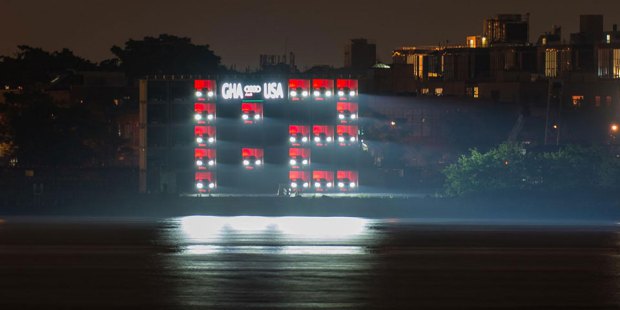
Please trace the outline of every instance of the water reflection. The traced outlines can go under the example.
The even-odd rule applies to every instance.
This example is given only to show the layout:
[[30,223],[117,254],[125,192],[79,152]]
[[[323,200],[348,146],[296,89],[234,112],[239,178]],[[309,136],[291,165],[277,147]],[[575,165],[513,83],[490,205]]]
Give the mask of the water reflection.
[[324,218],[314,217],[263,217],[251,216],[231,217],[191,216],[175,220],[178,228],[171,231],[171,241],[178,245],[181,254],[203,255],[223,253],[230,254],[256,254],[305,255],[322,254],[326,255],[359,254],[364,253],[364,247],[355,244],[368,238],[370,221],[362,218],[338,217]]

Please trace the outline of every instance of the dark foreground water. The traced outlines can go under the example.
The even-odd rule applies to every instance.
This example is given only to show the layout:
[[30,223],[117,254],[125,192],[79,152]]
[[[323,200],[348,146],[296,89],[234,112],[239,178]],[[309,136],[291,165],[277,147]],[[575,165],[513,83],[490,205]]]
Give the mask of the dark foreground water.
[[47,219],[43,220],[11,218],[0,220],[0,309],[51,308],[124,308],[293,309],[313,308],[336,309],[392,308],[409,309],[510,309],[533,308],[564,309],[614,309],[620,307],[620,275],[619,236],[615,226],[536,226],[458,223],[432,223],[397,220],[368,220],[356,218],[326,218],[206,217],[200,216],[158,220]]

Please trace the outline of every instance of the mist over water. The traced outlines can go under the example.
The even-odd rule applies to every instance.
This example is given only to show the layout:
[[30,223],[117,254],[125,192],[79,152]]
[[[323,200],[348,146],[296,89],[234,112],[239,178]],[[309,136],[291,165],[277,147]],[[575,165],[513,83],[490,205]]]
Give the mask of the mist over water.
[[368,308],[561,308],[609,309],[620,306],[620,258],[618,254],[619,237],[617,226],[491,224],[452,221],[448,223],[404,220],[378,220],[344,217],[233,217],[192,216],[157,220],[133,219],[53,218],[45,219],[5,218],[0,223],[0,308],[19,309],[26,307],[65,307],[100,308],[156,306],[183,309],[193,306],[221,309],[260,308],[264,309],[335,308],[361,309]]

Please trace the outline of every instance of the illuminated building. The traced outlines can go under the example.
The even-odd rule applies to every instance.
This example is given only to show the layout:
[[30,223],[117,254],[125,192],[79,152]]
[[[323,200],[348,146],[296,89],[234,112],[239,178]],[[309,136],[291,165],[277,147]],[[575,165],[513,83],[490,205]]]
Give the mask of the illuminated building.
[[[208,79],[176,78],[154,78],[141,81],[141,122],[145,124],[141,142],[141,192],[167,191],[181,193],[211,193],[215,192],[243,194],[258,193],[277,193],[283,186],[290,192],[316,192],[329,193],[357,191],[359,186],[357,156],[360,150],[359,121],[359,92],[357,80],[332,78],[300,78],[274,77],[245,78],[221,76]],[[341,186],[337,186],[337,175],[340,179]]]

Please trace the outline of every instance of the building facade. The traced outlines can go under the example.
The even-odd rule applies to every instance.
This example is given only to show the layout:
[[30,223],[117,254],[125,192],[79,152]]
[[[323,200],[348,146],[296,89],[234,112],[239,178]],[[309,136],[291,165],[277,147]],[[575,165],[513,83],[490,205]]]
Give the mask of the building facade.
[[142,192],[208,193],[265,194],[316,193],[335,193],[357,191],[359,184],[357,155],[360,149],[358,82],[354,79],[289,77],[283,76],[222,76],[209,79],[175,78],[160,78],[141,81],[141,114],[143,125],[141,163],[141,188]]

